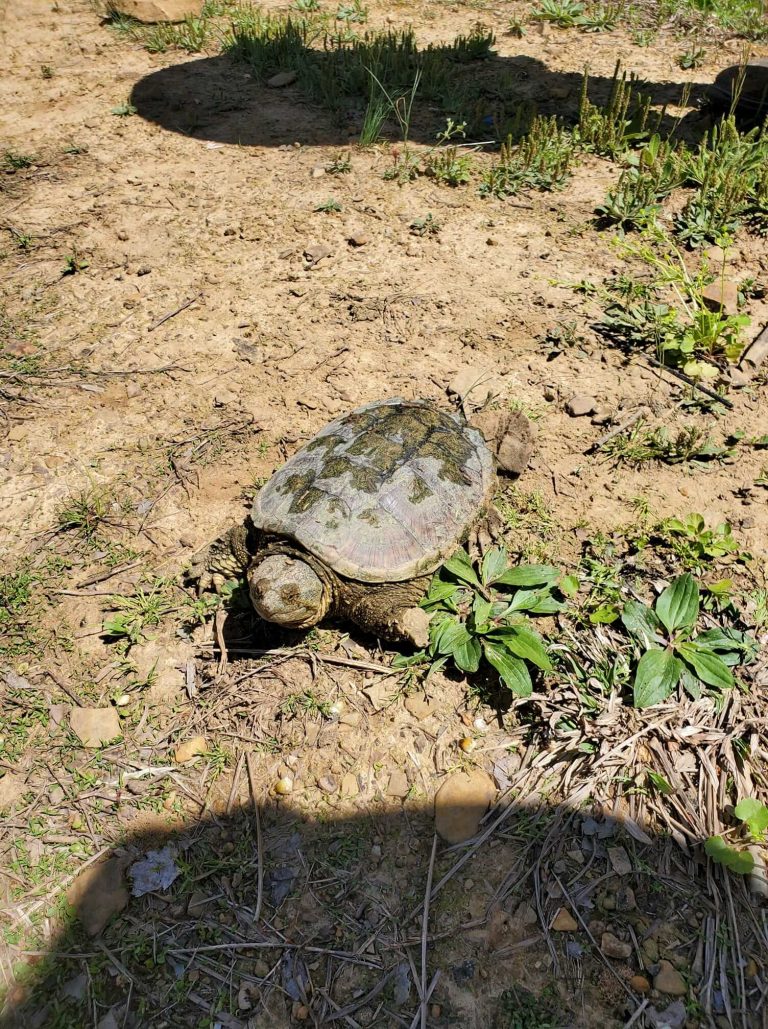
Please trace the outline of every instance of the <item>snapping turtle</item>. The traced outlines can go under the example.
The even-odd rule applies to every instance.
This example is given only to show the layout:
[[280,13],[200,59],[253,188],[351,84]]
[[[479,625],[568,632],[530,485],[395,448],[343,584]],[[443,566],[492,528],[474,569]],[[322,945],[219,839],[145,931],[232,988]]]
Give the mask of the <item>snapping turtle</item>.
[[426,645],[428,616],[418,605],[434,571],[453,550],[490,501],[496,478],[493,457],[480,432],[429,403],[398,398],[365,405],[327,425],[277,471],[255,497],[249,520],[231,530],[195,558],[190,573],[200,579],[199,588],[219,587],[226,578],[245,573],[253,606],[263,619],[291,628],[308,628],[327,616],[349,619],[363,629],[389,640],[407,640],[418,646]]

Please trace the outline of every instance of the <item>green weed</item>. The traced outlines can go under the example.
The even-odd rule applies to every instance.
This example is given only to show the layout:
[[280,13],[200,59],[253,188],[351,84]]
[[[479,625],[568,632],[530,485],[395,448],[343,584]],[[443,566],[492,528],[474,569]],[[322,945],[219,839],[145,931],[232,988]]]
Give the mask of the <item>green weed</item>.
[[12,172],[29,168],[34,166],[35,160],[33,156],[10,150],[6,150],[3,155],[2,162],[3,168],[7,171]]
[[700,612],[700,589],[690,573],[685,573],[673,581],[658,597],[653,607],[634,600],[626,602],[621,613],[622,624],[642,653],[635,669],[633,686],[635,707],[644,708],[663,702],[679,685],[694,699],[699,699],[706,687],[721,691],[735,685],[731,669],[755,655],[754,641],[738,630],[716,628],[697,633],[696,627]]
[[475,674],[483,663],[495,670],[504,686],[516,697],[529,697],[533,688],[528,663],[545,672],[552,667],[542,639],[532,626],[529,615],[550,614],[564,610],[565,603],[560,597],[572,594],[578,587],[578,580],[562,574],[552,566],[521,565],[511,568],[504,548],[494,548],[487,551],[478,567],[474,566],[464,550],[457,551],[435,575],[422,605],[432,616],[429,627],[430,639],[428,650],[399,661],[402,668],[419,660],[429,660],[433,670],[452,663],[460,672]]

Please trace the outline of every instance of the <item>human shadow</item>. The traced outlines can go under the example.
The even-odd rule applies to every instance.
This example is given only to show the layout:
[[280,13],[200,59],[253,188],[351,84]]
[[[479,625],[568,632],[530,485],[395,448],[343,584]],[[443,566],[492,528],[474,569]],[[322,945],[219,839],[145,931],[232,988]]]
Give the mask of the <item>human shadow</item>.
[[[125,769],[112,803],[125,831],[81,865],[79,875],[21,906],[7,905],[3,923],[16,974],[0,1018],[4,1029],[159,1029],[200,1026],[228,1029],[285,1029],[301,1025],[511,1029],[683,1025],[691,1010],[699,1011],[697,1025],[759,1026],[765,1014],[764,937],[744,882],[703,867],[698,840],[687,837],[684,853],[668,835],[656,836],[630,817],[612,815],[588,774],[570,784],[567,750],[556,767],[537,747],[481,746],[468,767],[482,770],[472,793],[455,757],[446,758],[440,718],[419,712],[397,731],[408,763],[388,766],[387,708],[375,704],[361,720],[313,710],[300,719],[302,744],[278,754],[268,735],[275,684],[254,661],[234,660],[224,674],[199,666],[198,688],[214,702],[189,704],[189,733],[227,717],[237,755],[233,767],[217,776],[214,754],[200,754],[193,765],[173,764],[173,747],[161,733],[151,753],[110,748],[111,759]],[[48,952],[25,951],[21,933],[62,910],[65,891],[70,909]],[[441,761],[455,792],[434,806],[426,797],[422,768]],[[375,719],[374,748],[362,762],[351,745]],[[550,799],[559,768],[563,800]],[[347,770],[328,763],[332,752],[344,759]]]
[[[351,67],[347,49],[294,49],[289,57],[276,45],[260,49],[256,63],[236,50],[216,56],[177,63],[153,72],[135,84],[130,99],[140,116],[167,130],[210,142],[251,147],[274,147],[299,143],[310,146],[343,146],[357,140],[384,93],[369,72],[364,57]],[[566,125],[577,122],[583,87],[590,102],[603,107],[609,102],[617,80],[612,77],[590,75],[585,86],[583,74],[552,70],[541,60],[521,55],[510,57],[486,55],[484,59],[457,60],[455,46],[431,47],[420,53],[414,49],[398,60],[388,58],[385,42],[376,67],[388,69],[386,81],[377,78],[392,99],[409,94],[416,82],[415,98],[409,120],[409,140],[432,145],[448,119],[464,124],[467,141],[499,141],[524,134],[533,114],[556,115]],[[711,125],[710,111],[698,109],[710,95],[708,83],[634,81],[633,91],[647,98],[654,109],[650,122],[659,132],[696,142]],[[391,110],[381,129],[383,138],[398,139],[403,134]],[[666,110],[682,101],[694,108],[682,119]],[[291,82],[276,89],[266,86],[272,75],[286,73]],[[392,52],[402,57],[400,41],[392,35]]]

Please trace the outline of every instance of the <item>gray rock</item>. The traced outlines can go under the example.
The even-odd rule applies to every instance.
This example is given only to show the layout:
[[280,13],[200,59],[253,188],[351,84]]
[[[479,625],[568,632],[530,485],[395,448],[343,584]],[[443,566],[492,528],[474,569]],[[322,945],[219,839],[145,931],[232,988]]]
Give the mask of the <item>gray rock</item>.
[[276,74],[266,81],[266,85],[270,88],[282,88],[295,82],[297,78],[297,73],[294,71],[284,71]]

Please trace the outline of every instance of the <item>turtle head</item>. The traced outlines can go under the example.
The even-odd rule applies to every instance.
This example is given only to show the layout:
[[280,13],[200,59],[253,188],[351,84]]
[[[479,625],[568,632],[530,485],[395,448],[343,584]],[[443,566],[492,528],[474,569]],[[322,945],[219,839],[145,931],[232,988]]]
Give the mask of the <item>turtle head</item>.
[[330,607],[332,596],[330,584],[315,563],[298,554],[272,553],[261,558],[257,556],[251,564],[247,575],[251,599],[256,612],[267,621],[291,628],[308,628],[319,622],[327,613]]

